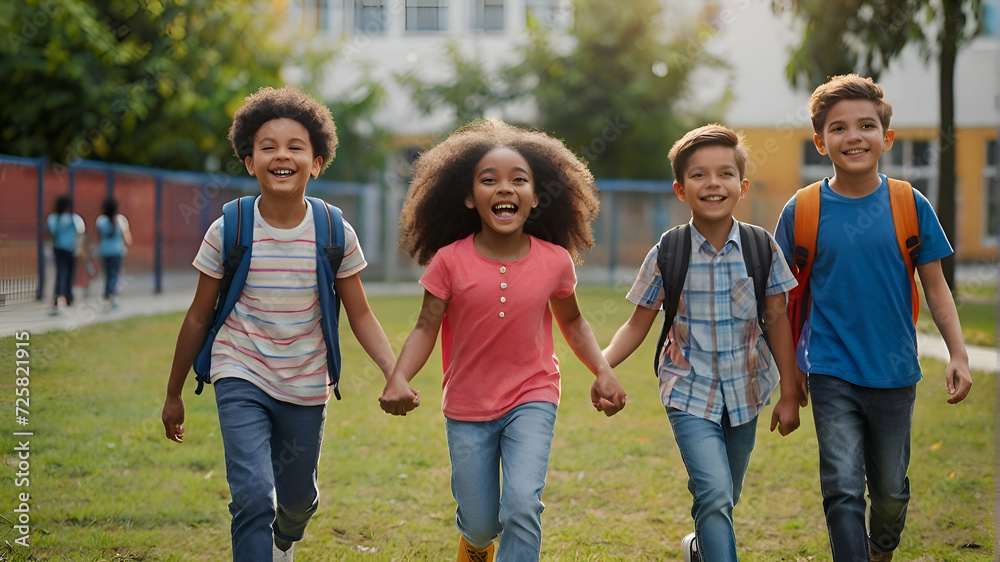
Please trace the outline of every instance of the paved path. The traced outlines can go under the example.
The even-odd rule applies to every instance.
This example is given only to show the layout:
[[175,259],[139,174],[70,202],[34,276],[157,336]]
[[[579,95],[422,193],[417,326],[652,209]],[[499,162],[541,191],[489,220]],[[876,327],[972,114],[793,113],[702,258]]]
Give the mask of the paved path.
[[[33,334],[59,330],[74,330],[93,324],[119,320],[133,316],[147,316],[187,310],[193,298],[198,277],[196,273],[172,273],[164,276],[161,293],[154,295],[152,275],[125,276],[117,309],[108,310],[100,297],[102,280],[96,279],[90,285],[88,294],[78,295],[72,307],[65,308],[60,315],[51,316],[51,290],[46,290],[46,300],[11,304],[0,308],[0,337],[8,336],[20,331],[27,331]],[[414,282],[402,283],[365,283],[365,290],[369,296],[396,295],[422,295],[422,288]]]
[[[23,330],[33,334],[57,330],[73,330],[97,323],[120,320],[132,316],[145,316],[186,310],[192,301],[198,275],[189,273],[175,273],[166,275],[163,281],[163,291],[159,294],[153,294],[153,281],[151,276],[126,276],[118,309],[106,310],[98,297],[100,292],[100,282],[95,278],[90,287],[92,295],[79,298],[75,304],[58,317],[50,315],[51,307],[49,300],[12,304],[0,308],[0,337],[8,336]],[[1000,355],[995,348],[968,346],[972,370],[1000,373]],[[418,295],[423,291],[416,282],[394,283],[376,283],[365,283],[366,293],[370,296],[395,295]],[[947,350],[941,338],[936,334],[918,334],[918,346],[921,356],[948,360]]]

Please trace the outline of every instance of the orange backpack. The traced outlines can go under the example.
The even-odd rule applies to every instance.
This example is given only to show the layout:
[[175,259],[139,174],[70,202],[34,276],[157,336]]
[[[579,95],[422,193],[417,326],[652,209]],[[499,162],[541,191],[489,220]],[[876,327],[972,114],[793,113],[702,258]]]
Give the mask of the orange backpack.
[[[800,341],[801,333],[807,320],[811,304],[811,297],[808,280],[815,256],[820,210],[820,188],[823,182],[817,182],[797,191],[794,213],[794,238],[793,263],[789,264],[799,284],[790,291],[787,309],[796,346]],[[904,262],[908,270],[911,283],[912,322],[916,323],[920,310],[918,293],[914,277],[915,261],[920,243],[919,228],[913,189],[908,182],[888,178],[891,211],[897,239]]]

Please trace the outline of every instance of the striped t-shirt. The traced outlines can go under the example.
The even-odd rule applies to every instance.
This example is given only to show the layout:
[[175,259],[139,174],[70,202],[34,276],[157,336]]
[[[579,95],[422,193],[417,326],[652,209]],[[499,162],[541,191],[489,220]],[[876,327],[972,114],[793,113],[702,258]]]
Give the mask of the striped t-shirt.
[[[212,349],[211,382],[228,377],[244,379],[256,385],[277,400],[304,405],[325,404],[329,397],[325,340],[320,323],[321,313],[316,273],[317,259],[313,214],[308,210],[302,222],[292,229],[277,229],[267,224],[261,217],[255,201],[253,242],[249,272],[242,294],[217,336]],[[223,223],[221,216],[208,230],[193,264],[197,269],[214,278],[223,277],[221,254]],[[343,278],[357,273],[367,265],[353,228],[344,220],[345,240],[345,256],[336,277]]]

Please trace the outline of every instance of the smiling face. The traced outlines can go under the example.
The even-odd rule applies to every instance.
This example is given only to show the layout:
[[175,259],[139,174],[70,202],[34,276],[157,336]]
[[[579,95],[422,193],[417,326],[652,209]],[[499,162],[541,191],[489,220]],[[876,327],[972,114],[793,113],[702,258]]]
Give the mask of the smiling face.
[[466,207],[476,210],[480,217],[484,231],[490,230],[498,234],[520,234],[531,211],[538,203],[534,188],[533,177],[529,165],[522,155],[510,148],[500,147],[492,150],[482,157],[474,169],[473,186],[465,201]]
[[260,184],[262,196],[283,197],[303,197],[307,181],[310,176],[317,176],[322,168],[322,157],[314,154],[308,130],[299,122],[288,118],[280,118],[265,122],[255,134],[252,156],[246,158],[245,165],[251,176],[257,177]]
[[679,200],[685,201],[689,204],[696,227],[705,232],[701,226],[722,221],[730,222],[736,205],[746,192],[749,186],[749,179],[741,179],[735,156],[735,150],[731,147],[719,145],[706,145],[692,152],[682,178],[672,184]]
[[814,142],[820,154],[828,155],[833,163],[838,181],[861,181],[877,179],[877,163],[882,154],[891,148],[895,134],[891,129],[883,130],[874,102],[862,99],[844,99],[831,106],[820,134],[814,134]]

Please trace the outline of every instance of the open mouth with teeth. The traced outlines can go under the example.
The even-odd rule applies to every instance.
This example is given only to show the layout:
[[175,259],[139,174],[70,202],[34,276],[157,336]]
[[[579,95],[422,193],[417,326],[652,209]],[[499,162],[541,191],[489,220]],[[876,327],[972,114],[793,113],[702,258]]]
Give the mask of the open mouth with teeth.
[[710,203],[719,203],[727,199],[727,197],[720,195],[712,195],[701,198],[701,200]]
[[867,152],[867,149],[862,149],[858,148],[860,149],[853,149],[846,151],[844,151],[844,154],[848,156],[856,156],[864,153]]
[[275,170],[270,170],[270,173],[275,176],[283,178],[288,177],[294,174],[295,172],[294,170],[286,169],[279,169]]
[[506,202],[504,203],[500,203],[493,205],[491,209],[494,215],[502,219],[509,219],[514,217],[518,209],[518,206],[512,203]]

